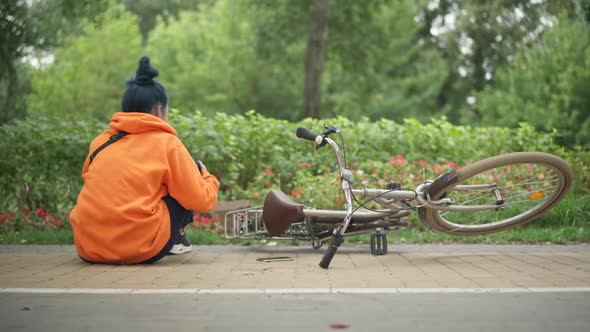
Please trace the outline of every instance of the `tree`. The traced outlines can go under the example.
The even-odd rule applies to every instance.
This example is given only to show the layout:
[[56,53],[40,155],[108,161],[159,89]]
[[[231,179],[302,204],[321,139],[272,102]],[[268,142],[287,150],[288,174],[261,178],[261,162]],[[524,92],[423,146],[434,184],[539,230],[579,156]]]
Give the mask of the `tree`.
[[519,122],[527,122],[532,124],[538,129],[546,131],[557,129],[560,137],[560,143],[569,145],[578,144],[590,146],[590,72],[590,28],[585,21],[568,19],[565,14],[560,17],[555,27],[545,33],[535,47],[521,49],[510,66],[498,70],[494,84],[489,86],[477,95],[477,102],[473,105],[482,115],[482,125],[517,126]]
[[115,112],[120,111],[120,102],[125,89],[125,81],[134,74],[141,53],[141,37],[139,33],[135,16],[125,11],[122,6],[114,6],[100,16],[102,23],[99,27],[86,22],[81,33],[68,37],[63,47],[56,50],[54,63],[47,68],[34,72],[32,78],[32,92],[28,98],[28,114],[33,115],[41,114],[66,120],[95,119],[107,120]]
[[[306,100],[303,115],[318,117],[341,115],[357,118],[366,115],[373,118],[386,117],[397,119],[406,116],[418,115],[426,118],[435,112],[436,91],[440,86],[445,67],[439,52],[433,46],[418,42],[417,35],[421,24],[414,19],[423,7],[413,1],[370,0],[360,1],[341,0],[329,4],[329,22],[326,18],[316,21],[328,25],[319,29],[313,29],[314,10],[321,8],[312,6],[310,1],[266,1],[250,0],[251,5],[261,12],[272,6],[272,14],[259,16],[254,23],[257,37],[256,55],[268,62],[279,62],[291,45],[299,45],[308,40],[306,64],[323,63],[320,59],[325,55],[325,64],[321,76],[308,65],[305,74],[305,83],[321,77],[321,84],[315,84],[313,92],[307,90],[312,86],[306,83]],[[311,97],[321,96],[322,113],[310,113]],[[329,36],[325,42],[325,51],[313,53],[313,48],[323,44],[311,41],[322,41],[324,29],[329,29]],[[319,110],[320,106],[315,106],[314,110]]]
[[328,38],[329,22],[330,0],[316,0],[311,22],[311,27],[309,35],[305,65],[304,100],[304,117],[321,118],[321,83],[324,70],[325,52],[327,47],[326,43]]
[[198,9],[198,3],[209,1],[209,0],[204,1],[188,0],[117,0],[124,5],[127,10],[138,16],[139,30],[141,33],[144,45],[147,43],[149,32],[153,30],[156,26],[158,17],[166,24],[172,19],[177,19],[180,11],[187,10],[194,11]]
[[563,10],[572,15],[577,11],[577,0],[564,0],[551,1],[509,0],[480,1],[476,0],[440,0],[430,2],[421,13],[420,18],[423,25],[420,34],[424,41],[435,44],[444,55],[448,65],[448,73],[438,97],[438,107],[444,110],[451,120],[457,122],[469,122],[478,121],[481,116],[478,108],[468,107],[468,100],[472,103],[474,94],[482,90],[494,80],[496,70],[511,62],[516,52],[523,47],[529,47],[537,42],[542,33],[555,22],[557,14]]
[[[382,4],[369,9],[371,19],[366,22],[356,22],[349,27],[338,29],[358,30],[347,39],[342,36],[331,41],[329,62],[327,72],[327,95],[325,101],[329,116],[344,115],[352,119],[358,119],[364,115],[372,119],[388,118],[400,121],[407,117],[414,117],[425,120],[437,115],[436,98],[446,73],[446,66],[439,51],[430,45],[419,41],[417,37],[420,25],[415,18],[421,7],[412,1],[396,1]],[[344,21],[338,25],[345,25]]]
[[181,13],[178,20],[172,21],[167,25],[159,24],[150,35],[146,51],[161,68],[161,80],[167,88],[171,98],[171,106],[184,111],[200,110],[205,114],[210,115],[220,111],[228,113],[241,113],[254,109],[267,116],[290,119],[300,115],[295,107],[301,106],[302,67],[303,45],[290,45],[283,52],[283,57],[277,62],[269,61],[257,56],[256,50],[259,40],[255,37],[253,21],[258,17],[268,15],[267,11],[248,6],[245,2],[239,2],[228,0],[221,0],[209,5],[202,5],[198,11]]
[[78,23],[81,19],[94,17],[106,9],[109,0],[47,0],[25,1],[9,0],[0,2],[0,62],[0,106],[3,110],[0,114],[0,124],[13,118],[24,116],[26,107],[23,101],[30,90],[29,65],[23,63],[24,58],[44,57],[60,45],[60,35],[67,34],[79,29]]

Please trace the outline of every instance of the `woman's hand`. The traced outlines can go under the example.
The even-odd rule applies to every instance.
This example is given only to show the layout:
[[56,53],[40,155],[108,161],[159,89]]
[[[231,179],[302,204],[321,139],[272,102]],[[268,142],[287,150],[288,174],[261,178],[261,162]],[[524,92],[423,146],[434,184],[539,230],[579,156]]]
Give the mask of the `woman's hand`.
[[197,166],[201,174],[205,171],[206,173],[207,169],[206,166],[199,160],[196,161],[197,165]]

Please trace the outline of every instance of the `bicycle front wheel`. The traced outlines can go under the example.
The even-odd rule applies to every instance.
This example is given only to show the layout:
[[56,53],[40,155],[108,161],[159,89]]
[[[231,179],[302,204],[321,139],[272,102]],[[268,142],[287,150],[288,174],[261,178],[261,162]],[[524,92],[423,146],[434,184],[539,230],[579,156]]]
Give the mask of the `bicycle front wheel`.
[[[450,180],[431,185],[429,192],[430,199],[435,201],[444,198],[453,199],[452,208],[458,207],[458,210],[447,211],[421,207],[419,212],[420,218],[435,231],[459,235],[480,235],[498,232],[524,224],[541,216],[552,208],[565,197],[573,181],[573,172],[567,163],[560,158],[551,154],[536,152],[519,152],[492,157],[478,162],[464,168],[452,176]],[[481,206],[490,208],[476,209]]]

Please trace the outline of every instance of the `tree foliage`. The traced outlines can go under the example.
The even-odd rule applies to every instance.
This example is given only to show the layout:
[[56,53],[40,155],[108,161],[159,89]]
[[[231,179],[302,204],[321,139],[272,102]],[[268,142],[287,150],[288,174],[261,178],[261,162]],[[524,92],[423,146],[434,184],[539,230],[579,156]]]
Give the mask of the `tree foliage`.
[[[586,63],[573,42],[577,36],[564,33],[561,37],[564,51],[560,52],[544,37],[560,27],[563,20],[582,25],[590,15],[590,0],[496,0],[490,1],[460,0],[347,0],[329,1],[267,0],[156,0],[152,1],[102,0],[97,2],[64,0],[1,3],[22,20],[0,20],[1,37],[8,40],[3,54],[12,54],[14,75],[0,80],[1,122],[26,111],[32,115],[46,114],[65,119],[106,118],[118,109],[124,81],[134,72],[139,55],[148,54],[161,74],[159,78],[170,93],[171,106],[185,112],[200,110],[208,116],[220,112],[236,114],[254,109],[262,115],[297,121],[305,116],[322,117],[345,116],[356,121],[364,116],[372,120],[386,118],[400,121],[407,116],[425,120],[445,114],[453,123],[517,126],[519,120],[529,120],[532,113],[523,118],[511,117],[497,121],[496,112],[509,106],[498,102],[503,98],[518,100],[527,105],[537,105],[533,98],[545,100],[537,106],[553,114],[572,114],[572,125],[583,125],[587,108],[581,96]],[[524,60],[536,79],[549,80],[553,98],[563,100],[553,106],[547,98],[525,93],[515,96],[523,87],[513,88],[511,97],[505,96],[509,72],[515,72]],[[312,36],[317,3],[328,3],[323,20],[327,29],[318,29],[323,41],[322,51],[310,58],[317,59],[324,55],[323,69],[306,70],[306,56],[317,42]],[[539,130],[562,130],[566,144],[584,143],[583,134],[548,117],[545,124],[534,124]],[[40,67],[31,66],[31,54],[49,49],[53,62]],[[313,103],[321,103],[321,112],[304,113],[306,96],[318,96]],[[29,22],[41,12],[54,13],[57,24],[46,18],[34,23]],[[541,64],[547,52],[549,58],[560,59],[557,65]],[[306,81],[315,76],[312,90],[305,93]],[[552,76],[560,76],[560,83],[554,87]],[[9,38],[7,31],[24,31]],[[107,7],[109,14],[95,15]],[[561,77],[570,72],[579,76]],[[521,107],[514,101],[511,107]]]
[[[574,17],[579,7],[577,0],[553,0],[549,1],[511,0],[480,1],[476,0],[439,0],[429,2],[420,14],[420,20],[423,24],[420,34],[425,41],[433,44],[443,53],[448,66],[446,78],[439,93],[437,107],[450,117],[451,121],[470,123],[480,121],[480,114],[469,113],[465,116],[468,97],[482,90],[494,80],[496,70],[511,62],[518,49],[529,47],[537,43],[541,35],[556,22],[556,15],[564,10]],[[580,1],[587,4],[587,0]]]
[[162,69],[162,79],[171,96],[171,105],[182,110],[202,110],[205,114],[212,112],[241,113],[255,108],[264,114],[288,118],[298,112],[293,106],[298,104],[297,99],[301,94],[299,85],[293,85],[293,81],[301,82],[302,73],[289,65],[301,56],[301,48],[291,46],[282,62],[272,63],[265,62],[256,56],[252,22],[254,15],[263,14],[252,11],[241,3],[233,1],[217,1],[211,5],[202,5],[198,11],[181,13],[179,19],[167,25],[158,25],[150,37],[146,51]]
[[180,11],[187,10],[196,10],[198,7],[198,3],[203,2],[203,0],[200,1],[196,0],[117,0],[124,5],[127,10],[138,16],[139,30],[142,36],[144,43],[147,42],[149,32],[155,28],[159,18],[166,24],[170,21],[178,18]]
[[46,69],[33,72],[32,92],[28,98],[28,113],[32,116],[43,115],[57,117],[65,121],[84,119],[95,119],[107,120],[115,112],[119,111],[121,98],[125,89],[125,81],[131,77],[137,67],[137,62],[141,54],[141,38],[138,32],[136,17],[117,6],[110,9],[101,16],[102,24],[98,26],[88,24],[82,33],[68,38],[64,47],[57,50],[55,54],[55,62]]
[[590,26],[579,20],[573,21],[562,16],[555,28],[545,33],[541,39],[541,43],[531,48],[525,48],[520,51],[511,65],[499,70],[494,85],[487,88],[478,95],[478,101],[474,108],[478,108],[483,117],[483,123],[506,126],[514,126],[521,122],[529,122],[538,129],[548,131],[557,129],[560,134],[560,143],[569,145],[578,144],[590,146],[590,73]]
[[26,111],[25,97],[30,91],[30,66],[23,62],[23,58],[31,61],[45,57],[57,47],[61,45],[61,35],[80,31],[80,20],[93,21],[95,16],[107,8],[108,0],[47,0],[25,1],[8,0],[0,2],[0,56],[0,109],[0,124],[17,117],[23,117]]

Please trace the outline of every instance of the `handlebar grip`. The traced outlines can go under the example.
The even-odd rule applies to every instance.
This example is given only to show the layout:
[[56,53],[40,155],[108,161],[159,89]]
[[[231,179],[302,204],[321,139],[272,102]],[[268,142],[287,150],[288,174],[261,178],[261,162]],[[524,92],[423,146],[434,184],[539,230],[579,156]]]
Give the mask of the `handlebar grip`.
[[328,248],[326,253],[323,257],[319,264],[319,266],[327,270],[338,248],[343,242],[344,240],[342,236],[338,236],[334,235],[332,238],[332,242]]
[[317,136],[320,136],[316,134],[307,129],[302,127],[298,127],[296,132],[296,136],[299,138],[300,138],[311,141],[315,141]]

